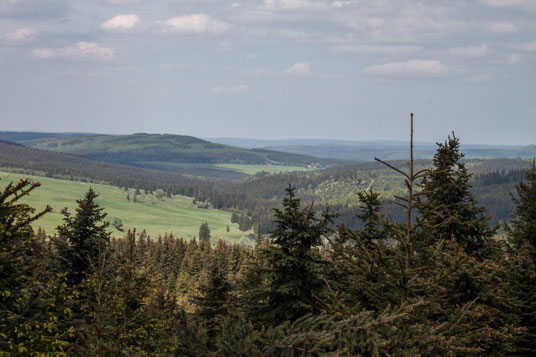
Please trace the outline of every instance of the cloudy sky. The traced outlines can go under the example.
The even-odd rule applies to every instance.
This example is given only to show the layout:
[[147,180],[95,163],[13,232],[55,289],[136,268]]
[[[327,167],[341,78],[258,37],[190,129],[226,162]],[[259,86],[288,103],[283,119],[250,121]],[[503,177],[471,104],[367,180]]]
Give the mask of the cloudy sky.
[[417,141],[439,141],[453,130],[466,143],[536,144],[536,0],[233,0],[0,0],[0,130],[99,132],[103,133],[164,132],[204,137],[293,138],[325,138],[355,140],[386,139],[403,140],[407,138],[409,112],[415,112]]

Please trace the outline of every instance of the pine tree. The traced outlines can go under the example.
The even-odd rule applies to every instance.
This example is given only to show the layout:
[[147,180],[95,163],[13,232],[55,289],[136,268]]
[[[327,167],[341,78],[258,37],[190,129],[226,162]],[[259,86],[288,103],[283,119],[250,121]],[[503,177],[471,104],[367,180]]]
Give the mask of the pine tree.
[[222,267],[222,262],[218,261],[215,257],[211,257],[204,273],[204,281],[199,287],[199,295],[193,298],[192,301],[197,307],[199,316],[204,320],[210,330],[212,331],[216,324],[216,317],[225,315],[227,312],[229,293],[231,289],[231,286],[227,278],[226,271]]
[[233,212],[231,216],[231,218],[230,222],[233,223],[238,223],[239,221],[239,217],[238,213],[234,212]]
[[509,263],[510,281],[512,294],[518,298],[519,302],[516,307],[516,312],[520,319],[520,325],[527,329],[522,339],[518,345],[520,355],[536,355],[536,349],[536,162],[534,159],[531,166],[526,172],[526,182],[519,183],[516,187],[516,195],[511,196],[516,205],[516,209],[511,220],[511,224],[506,226],[509,241],[511,248]]
[[459,140],[454,134],[443,143],[438,143],[438,148],[433,160],[435,166],[428,171],[423,180],[422,185],[426,203],[421,209],[429,225],[435,228],[435,239],[448,239],[453,238],[470,253],[482,248],[495,231],[488,223],[489,217],[485,216],[485,209],[477,205],[476,200],[471,192],[469,181],[471,177],[462,161],[464,154],[459,152]]
[[68,275],[69,285],[75,285],[80,284],[87,274],[92,272],[91,266],[97,265],[98,255],[98,239],[102,238],[102,249],[105,251],[110,239],[110,235],[107,230],[110,223],[104,221],[106,215],[102,208],[95,201],[99,195],[90,187],[83,200],[77,200],[78,205],[75,216],[71,216],[67,209],[62,210],[64,217],[64,224],[57,227],[58,235],[56,243],[60,260],[60,266]]
[[261,257],[266,261],[267,267],[265,272],[268,283],[268,290],[264,292],[265,301],[264,318],[269,323],[276,324],[286,320],[292,321],[306,314],[319,312],[320,308],[317,298],[325,287],[322,278],[324,264],[317,248],[322,244],[322,237],[329,232],[328,224],[333,216],[328,213],[323,214],[321,218],[317,217],[312,205],[306,207],[302,209],[300,199],[295,196],[295,190],[291,185],[286,189],[288,196],[283,199],[283,210],[275,209],[276,228],[271,235],[271,244],[261,252]]
[[35,209],[18,201],[40,185],[25,179],[14,185],[10,183],[0,194],[0,356],[65,355],[71,333],[69,325],[70,311],[65,305],[70,297],[66,290],[65,275],[54,276],[50,274],[43,252],[43,243],[36,239],[30,224],[52,209],[48,205],[45,210],[34,215]]
[[200,224],[199,233],[199,240],[200,244],[205,244],[205,243],[210,241],[211,236],[210,233],[210,229],[207,222]]
[[510,235],[515,243],[519,246],[525,243],[528,243],[536,249],[536,160],[533,161],[530,169],[526,171],[526,178],[527,182],[521,182],[516,187],[516,191],[517,197],[512,194],[512,198],[516,206],[516,209],[513,217],[511,220],[511,228],[509,228]]
[[358,193],[358,196],[360,200],[360,212],[356,215],[359,220],[364,223],[364,229],[359,232],[359,238],[368,244],[378,240],[385,239],[385,234],[382,230],[380,213],[381,205],[380,194],[376,192],[373,192],[371,188],[370,191],[366,191]]
[[251,227],[251,223],[250,219],[247,215],[243,214],[241,214],[238,222],[239,224],[239,229],[242,231],[246,231],[250,229]]

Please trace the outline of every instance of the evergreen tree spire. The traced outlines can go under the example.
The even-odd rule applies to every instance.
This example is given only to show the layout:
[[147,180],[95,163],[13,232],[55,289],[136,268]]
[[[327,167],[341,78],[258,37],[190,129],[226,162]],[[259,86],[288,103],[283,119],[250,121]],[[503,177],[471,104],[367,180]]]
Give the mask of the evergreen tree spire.
[[84,198],[77,201],[78,205],[75,216],[71,216],[67,209],[62,210],[64,217],[64,224],[57,227],[58,234],[57,245],[61,266],[68,274],[69,284],[74,285],[79,284],[83,279],[87,273],[92,272],[91,266],[97,264],[98,256],[98,240],[102,239],[102,244],[101,249],[105,251],[110,239],[110,235],[107,230],[110,223],[104,221],[106,214],[100,206],[96,203],[97,193],[90,187]]
[[266,260],[267,267],[268,289],[265,293],[266,309],[266,316],[271,323],[277,323],[287,320],[292,321],[308,313],[319,313],[319,308],[317,298],[325,285],[322,280],[323,266],[320,255],[317,249],[322,243],[322,236],[328,232],[328,228],[332,215],[325,213],[321,218],[317,217],[312,205],[301,208],[300,199],[296,197],[294,188],[290,184],[286,190],[288,195],[282,200],[283,210],[275,209],[276,228],[271,235],[271,244],[261,252],[261,256]]
[[516,187],[517,196],[511,195],[516,207],[514,215],[511,221],[510,235],[514,238],[515,243],[519,246],[526,242],[536,249],[536,159],[532,161],[531,166],[526,172],[526,178],[527,182],[521,182]]
[[494,234],[495,230],[488,223],[489,217],[485,216],[486,210],[478,205],[474,196],[471,192],[469,181],[471,176],[462,160],[465,155],[459,151],[459,139],[453,134],[443,143],[438,143],[438,148],[433,160],[434,164],[424,177],[422,185],[426,203],[420,208],[427,222],[434,230],[434,239],[447,239],[454,238],[469,254],[483,247],[486,241]]

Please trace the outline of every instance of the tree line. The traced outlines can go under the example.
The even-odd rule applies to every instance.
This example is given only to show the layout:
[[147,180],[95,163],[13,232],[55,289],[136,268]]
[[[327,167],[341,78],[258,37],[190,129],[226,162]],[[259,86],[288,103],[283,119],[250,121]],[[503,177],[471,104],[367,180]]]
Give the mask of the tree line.
[[[318,195],[311,194],[318,186],[327,181],[352,181],[364,177],[371,179],[378,176],[390,174],[387,168],[378,163],[364,163],[342,166],[338,166],[312,172],[271,174],[261,173],[237,183],[220,178],[216,179],[207,179],[195,178],[164,171],[144,169],[101,162],[76,156],[29,148],[15,144],[0,142],[0,166],[23,173],[40,175],[57,178],[110,184],[123,188],[133,188],[138,190],[153,191],[161,189],[169,196],[174,194],[192,197],[196,201],[211,203],[213,208],[234,211],[248,218],[256,233],[266,235],[275,228],[272,211],[272,207],[280,207],[280,202],[284,195],[284,187],[289,182],[293,183],[301,200],[305,203],[317,202],[316,207],[320,210],[330,207],[341,214],[334,220],[338,224],[343,223],[352,228],[361,228],[361,223],[355,216],[356,204],[345,204],[319,201]],[[464,160],[476,174],[472,182],[472,190],[479,202],[485,205],[492,216],[492,223],[508,220],[513,209],[509,194],[523,175],[522,169],[529,165],[525,160],[497,159],[489,160],[471,159]],[[393,200],[385,199],[382,209],[391,219],[403,219],[404,213]],[[432,160],[415,160],[415,166],[423,170],[431,165]],[[399,169],[406,164],[400,160],[390,163]]]

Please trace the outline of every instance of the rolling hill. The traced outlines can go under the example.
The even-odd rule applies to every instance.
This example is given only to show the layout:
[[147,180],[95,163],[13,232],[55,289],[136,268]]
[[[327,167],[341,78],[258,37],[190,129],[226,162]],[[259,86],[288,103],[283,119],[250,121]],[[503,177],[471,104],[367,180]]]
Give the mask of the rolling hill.
[[246,149],[215,143],[189,136],[162,134],[103,135],[91,134],[68,134],[0,132],[0,140],[21,144],[28,147],[77,155],[96,160],[118,164],[169,171],[198,176],[237,178],[243,177],[243,173],[252,173],[251,169],[242,165],[258,165],[253,172],[262,171],[274,172],[303,169],[308,166],[317,167],[325,167],[349,162],[344,160],[319,158],[307,155],[293,154],[263,149]]

